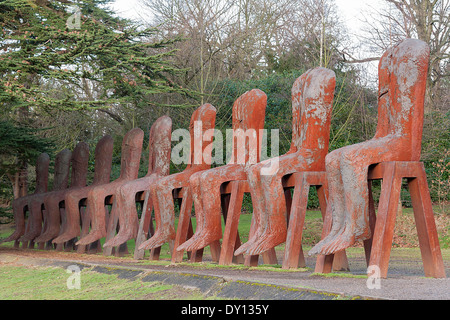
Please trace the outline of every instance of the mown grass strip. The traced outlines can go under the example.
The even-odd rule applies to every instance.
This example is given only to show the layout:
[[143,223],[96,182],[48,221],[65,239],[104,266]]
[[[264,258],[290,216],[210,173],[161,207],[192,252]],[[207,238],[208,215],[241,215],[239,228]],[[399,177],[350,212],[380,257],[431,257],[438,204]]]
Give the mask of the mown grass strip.
[[[69,279],[73,273],[68,273],[64,268],[54,267],[33,267],[11,266],[5,265],[0,267],[0,300],[124,300],[147,299],[157,299],[166,295],[171,296],[170,290],[180,291],[173,285],[162,284],[157,282],[143,282],[139,279],[132,281],[125,279],[120,279],[116,274],[107,274],[95,272],[90,269],[83,269],[80,274],[80,289],[69,289],[67,284]],[[183,299],[198,299],[202,296],[197,292],[193,290],[192,293],[183,293]]]

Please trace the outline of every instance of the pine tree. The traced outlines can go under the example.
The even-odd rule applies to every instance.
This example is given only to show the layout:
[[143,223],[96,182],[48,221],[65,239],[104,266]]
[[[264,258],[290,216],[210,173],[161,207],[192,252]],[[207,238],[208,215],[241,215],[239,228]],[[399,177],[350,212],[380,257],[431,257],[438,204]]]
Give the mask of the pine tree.
[[[174,93],[189,95],[188,91],[174,84],[169,78],[178,72],[166,59],[174,52],[169,48],[177,39],[154,42],[148,40],[157,31],[153,29],[144,29],[134,26],[128,21],[114,16],[105,6],[110,1],[94,0],[86,1],[4,0],[0,3],[0,105],[3,110],[11,111],[20,108],[50,112],[55,109],[64,110],[84,110],[107,107],[124,103],[132,103],[137,106],[150,103],[149,96],[162,93]],[[94,88],[95,92],[88,90]]]
[[[181,39],[158,41],[151,40],[157,30],[153,28],[143,28],[134,25],[129,21],[115,16],[106,6],[113,1],[97,0],[79,1],[61,0],[0,0],[0,118],[7,121],[0,124],[3,134],[0,138],[1,177],[7,172],[10,177],[26,170],[26,163],[34,163],[38,154],[47,150],[37,132],[22,128],[52,126],[52,123],[40,123],[42,114],[52,115],[62,110],[86,112],[100,109],[119,122],[121,118],[111,110],[120,110],[131,105],[136,109],[162,100],[151,98],[157,95],[193,96],[192,92],[176,85],[171,79],[175,78],[179,71],[168,61],[173,52],[172,45]],[[16,190],[15,179],[10,179]],[[22,143],[26,140],[34,143]]]
[[8,121],[0,120],[0,188],[1,198],[9,198],[10,191],[12,186],[14,198],[27,194],[27,163],[35,164],[39,155],[43,152],[51,154],[54,149],[54,145],[51,139],[41,137],[36,129]]

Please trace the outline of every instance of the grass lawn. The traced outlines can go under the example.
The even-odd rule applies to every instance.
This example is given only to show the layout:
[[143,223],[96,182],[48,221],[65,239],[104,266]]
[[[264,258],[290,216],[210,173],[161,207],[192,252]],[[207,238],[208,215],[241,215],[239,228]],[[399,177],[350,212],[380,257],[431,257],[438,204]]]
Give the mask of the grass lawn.
[[193,289],[187,289],[179,286],[162,284],[157,282],[143,282],[139,279],[134,280],[120,279],[115,274],[105,274],[83,269],[80,275],[80,284],[79,289],[73,288],[74,283],[71,278],[72,274],[67,272],[62,268],[10,266],[6,265],[0,267],[0,300],[47,300],[51,299],[64,300],[118,300],[161,299],[185,299],[189,300],[204,299],[200,291]]

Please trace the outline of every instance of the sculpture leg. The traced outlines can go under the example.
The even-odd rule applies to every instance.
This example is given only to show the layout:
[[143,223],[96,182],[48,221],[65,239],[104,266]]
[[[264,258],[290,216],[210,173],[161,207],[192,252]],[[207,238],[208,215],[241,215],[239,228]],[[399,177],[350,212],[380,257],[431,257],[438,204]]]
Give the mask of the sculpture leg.
[[66,229],[56,238],[51,242],[56,243],[63,243],[68,241],[76,237],[80,236],[81,221],[80,216],[80,209],[79,204],[82,199],[86,197],[89,190],[93,188],[87,187],[71,191],[66,194],[65,199],[66,223]]
[[175,239],[176,234],[174,220],[175,222],[174,202],[172,192],[174,189],[181,188],[188,184],[189,179],[193,172],[187,171],[171,175],[161,179],[150,189],[154,207],[156,227],[156,231],[154,235],[140,246],[139,249],[153,249],[159,247],[165,243]]
[[401,138],[391,135],[342,148],[328,155],[326,161],[329,190],[329,205],[327,209],[331,210],[332,216],[332,228],[329,234],[315,246],[308,254],[330,254],[345,249],[358,241],[370,238],[371,233],[369,225],[369,199],[367,183],[368,166],[375,163],[390,161],[403,161],[409,157],[409,153],[405,149],[406,143]]
[[153,174],[150,176],[128,182],[123,185],[115,195],[116,200],[113,204],[117,207],[115,209],[118,215],[119,227],[119,232],[115,237],[105,243],[103,247],[116,247],[128,241],[128,240],[136,238],[139,225],[139,221],[136,206],[136,194],[139,192],[145,191],[152,187],[160,177],[159,175]]
[[[244,247],[249,255],[258,255],[267,251],[282,243],[286,240],[287,230],[287,220],[286,203],[282,179],[283,176],[307,169],[308,165],[302,153],[294,153],[282,156],[273,160],[278,162],[276,166],[270,162],[264,162],[254,165],[248,180],[253,180],[251,185],[259,183],[260,187],[256,189],[260,194],[254,194],[255,198],[254,202],[258,202],[262,199],[265,199],[263,208],[258,227],[254,241]],[[275,170],[268,170],[269,164],[278,169]],[[240,250],[237,253],[244,251]]]
[[3,242],[7,242],[19,239],[25,232],[25,209],[27,205],[27,199],[29,197],[24,197],[16,199],[15,199],[12,204],[14,218],[15,226],[15,230],[11,235],[4,239],[0,241],[0,243]]
[[61,222],[61,218],[59,204],[62,200],[61,193],[57,192],[48,194],[44,198],[44,203],[48,225],[47,229],[38,237],[35,240],[37,243],[50,241],[58,236],[60,229]]
[[24,235],[19,238],[19,241],[24,242],[33,240],[41,234],[43,218],[42,215],[43,195],[39,196],[28,201],[29,215],[26,225],[26,229]]
[[194,236],[176,249],[180,251],[182,250],[191,251],[201,249],[215,241],[221,239],[222,235],[221,218],[220,185],[225,182],[240,180],[246,180],[247,176],[242,165],[235,164],[231,164],[220,167],[204,171],[193,175],[190,180],[190,186],[192,189],[197,220],[197,228]]
[[345,153],[345,148],[341,148],[332,152],[327,155],[326,160],[326,168],[328,185],[329,191],[329,195],[327,207],[327,216],[332,217],[332,229],[328,236],[335,236],[344,225],[344,215],[337,215],[333,217],[333,212],[344,212],[345,210],[344,193],[345,195],[344,184],[342,178],[341,171],[341,167],[340,160],[344,151]]
[[192,201],[194,204],[196,220],[196,231],[187,241],[182,243],[177,249],[179,252],[184,250],[182,246],[187,242],[193,239],[197,233],[200,234],[204,224],[204,218],[202,198],[201,185],[202,172],[200,172],[192,175],[189,180],[189,188],[191,192]]
[[267,160],[260,163],[253,165],[247,169],[247,178],[250,188],[250,192],[252,200],[253,212],[252,220],[252,224],[256,230],[253,234],[250,234],[250,237],[247,242],[243,244],[235,251],[235,255],[237,256],[241,254],[247,253],[248,249],[256,242],[260,235],[258,231],[260,229],[261,219],[266,207],[265,203],[265,199],[263,195],[263,191],[260,178],[260,174],[261,166],[264,166]]
[[121,183],[119,181],[115,181],[109,184],[98,186],[89,191],[87,199],[87,207],[89,211],[91,223],[91,231],[85,236],[80,239],[75,245],[87,245],[106,236],[106,219],[105,198],[108,196],[113,195],[116,189],[120,187]]

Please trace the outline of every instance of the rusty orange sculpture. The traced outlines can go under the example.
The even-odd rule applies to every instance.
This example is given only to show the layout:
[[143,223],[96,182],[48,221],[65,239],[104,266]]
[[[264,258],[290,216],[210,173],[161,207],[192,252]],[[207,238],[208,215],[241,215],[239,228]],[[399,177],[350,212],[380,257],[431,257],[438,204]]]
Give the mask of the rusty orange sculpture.
[[259,162],[260,158],[262,138],[261,134],[264,126],[265,114],[265,110],[267,102],[267,97],[265,93],[258,89],[254,89],[244,94],[236,100],[233,106],[232,120],[233,134],[232,152],[230,162],[226,165],[193,174],[190,179],[189,187],[192,192],[194,202],[197,221],[197,228],[194,235],[187,241],[180,245],[177,249],[179,251],[193,251],[198,250],[222,238],[221,215],[221,197],[220,186],[228,181],[247,180],[246,167]]
[[[157,183],[159,179],[169,174],[171,153],[171,140],[172,122],[171,118],[167,116],[163,116],[156,120],[152,126],[150,131],[149,146],[149,163],[147,175],[142,178],[126,182],[115,192],[111,216],[118,215],[118,220],[110,219],[108,234],[104,247],[113,247],[118,246],[131,239],[135,239],[137,235],[139,223],[138,214],[136,208],[136,194],[144,192],[148,193],[148,190]],[[118,221],[119,227],[119,233],[113,237],[117,224],[112,222]],[[144,213],[146,208],[143,208]]]
[[258,255],[286,241],[287,231],[287,215],[285,195],[282,182],[282,178],[297,172],[319,172],[325,170],[325,157],[328,151],[329,137],[335,85],[335,73],[327,68],[315,68],[308,71],[296,80],[292,89],[292,141],[290,149],[287,154],[273,159],[266,160],[247,168],[248,178],[254,211],[253,215],[257,229],[253,236],[235,252],[235,256],[244,253],[251,255]]
[[86,185],[89,156],[89,146],[83,142],[79,142],[76,146],[72,153],[71,164],[72,162],[70,188],[66,189],[54,191],[47,193],[44,197],[44,202],[45,212],[43,216],[45,226],[42,234],[33,240],[37,243],[46,242],[52,240],[57,237],[60,231],[61,221],[60,203],[64,201],[65,196],[71,188],[79,188]]
[[[379,84],[378,123],[375,136],[371,140],[332,151],[326,158],[326,168],[329,186],[329,213],[332,218],[331,232],[312,249],[309,254],[330,254],[348,247],[360,240],[367,240],[371,238],[370,217],[369,211],[370,197],[367,181],[370,171],[368,166],[389,164],[391,170],[401,164],[406,168],[410,167],[407,162],[416,163],[420,159],[423,122],[423,109],[430,48],[421,40],[406,39],[385,52],[379,63]],[[398,167],[396,173],[390,170],[390,175],[383,178],[383,184],[378,213],[382,219],[378,219],[373,241],[377,242],[376,250],[372,249],[372,256],[388,254],[392,241],[393,223],[385,220],[387,213],[395,222],[395,215],[386,211],[388,206],[397,206],[401,179],[396,176],[401,171]],[[440,252],[439,243],[433,240],[433,247],[430,252],[439,261]],[[435,234],[434,217],[427,216],[427,231]],[[416,218],[423,214],[423,207],[416,215],[416,209],[425,198],[413,200]],[[381,230],[388,230],[391,239],[380,236],[386,232]],[[423,230],[422,221],[416,221],[417,228]],[[387,272],[387,265],[385,262],[382,272],[385,276]],[[393,178],[397,187],[391,189]],[[389,198],[396,198],[396,203],[392,204]],[[382,250],[378,244],[382,242],[385,244]],[[411,189],[411,197],[416,196]],[[412,170],[406,176],[410,177]],[[416,189],[415,182],[412,187]]]
[[81,237],[75,245],[88,245],[106,236],[106,224],[107,214],[105,206],[106,198],[113,196],[118,189],[127,182],[137,179],[143,142],[144,133],[140,128],[136,128],[129,131],[125,136],[122,143],[121,170],[119,178],[107,184],[97,186],[90,190],[87,197],[87,210],[88,210],[91,223],[91,231],[86,235]]
[[109,135],[107,135],[98,141],[95,151],[95,160],[94,177],[91,185],[87,186],[82,186],[68,190],[64,198],[65,204],[66,221],[65,226],[57,238],[53,239],[52,243],[63,243],[80,236],[81,219],[80,206],[80,202],[86,199],[89,192],[90,191],[97,186],[107,184],[110,180],[113,151],[113,138]]
[[[201,149],[197,146],[201,144],[197,141],[203,139],[205,133],[210,130],[213,130],[215,126],[216,110],[211,104],[204,104],[195,110],[191,117],[190,126],[190,159],[185,169],[181,172],[162,178],[154,185],[150,187],[151,199],[148,205],[153,205],[155,214],[156,232],[152,237],[139,245],[138,250],[155,249],[167,242],[171,243],[175,238],[175,218],[173,192],[176,189],[187,187],[189,183],[189,179],[194,173],[211,168],[211,150],[205,150],[208,146],[203,143]],[[142,220],[149,219],[144,214],[152,211],[147,208],[143,212]],[[201,130],[197,131],[196,124],[201,124]],[[142,222],[142,227],[146,224]]]
[[38,158],[36,164],[36,183],[35,192],[26,196],[15,199],[12,204],[15,226],[15,231],[8,237],[4,239],[0,242],[16,241],[15,246],[17,247],[19,243],[17,240],[25,233],[25,222],[26,212],[29,211],[29,202],[31,201],[39,195],[47,192],[48,182],[48,174],[50,159],[48,154],[42,153]]
[[[29,214],[24,235],[18,241],[26,243],[30,240],[30,246],[34,245],[33,240],[41,234],[43,230],[43,221],[44,199],[47,193],[41,193],[29,200],[28,204],[29,210]],[[68,185],[70,170],[70,165],[72,157],[72,153],[69,149],[64,149],[57,154],[55,160],[53,186],[52,191],[60,191],[66,189]],[[44,229],[45,227],[45,221],[44,223]]]

